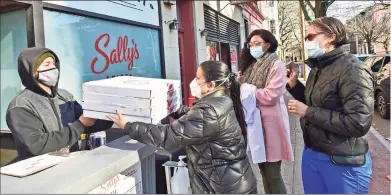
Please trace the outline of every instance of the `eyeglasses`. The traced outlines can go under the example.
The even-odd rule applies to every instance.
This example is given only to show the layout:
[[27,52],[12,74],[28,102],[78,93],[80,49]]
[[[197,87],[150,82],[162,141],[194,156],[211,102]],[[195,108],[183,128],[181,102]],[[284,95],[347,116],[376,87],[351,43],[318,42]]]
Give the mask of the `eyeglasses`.
[[311,41],[317,36],[321,34],[327,34],[323,32],[319,32],[321,33],[312,34],[308,34],[305,38],[306,41]]
[[262,46],[260,45],[267,43],[265,42],[253,41],[255,42],[251,42],[247,43],[247,48],[250,49],[251,47]]

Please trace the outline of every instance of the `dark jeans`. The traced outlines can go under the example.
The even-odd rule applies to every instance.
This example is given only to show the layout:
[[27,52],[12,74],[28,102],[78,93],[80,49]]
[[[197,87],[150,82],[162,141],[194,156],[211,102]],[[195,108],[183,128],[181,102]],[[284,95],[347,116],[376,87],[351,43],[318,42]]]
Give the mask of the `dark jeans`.
[[287,194],[286,188],[281,174],[281,161],[276,161],[278,162],[271,162],[259,163],[258,166],[259,166],[262,177],[264,188],[265,194]]

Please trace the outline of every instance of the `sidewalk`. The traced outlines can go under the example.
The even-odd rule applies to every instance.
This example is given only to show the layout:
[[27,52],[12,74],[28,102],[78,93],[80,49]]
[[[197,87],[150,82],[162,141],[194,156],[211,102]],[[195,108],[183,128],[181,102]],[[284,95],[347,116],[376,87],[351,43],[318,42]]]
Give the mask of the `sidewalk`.
[[[290,133],[292,145],[295,161],[293,162],[283,161],[282,166],[282,173],[283,177],[287,190],[287,194],[304,194],[302,182],[301,171],[301,163],[302,155],[304,144],[303,138],[298,116],[292,115],[290,113],[290,125],[291,129]],[[390,174],[390,151],[385,147],[379,141],[370,131],[366,136],[369,143],[373,164],[373,169],[372,180],[370,188],[370,194],[390,194],[390,181],[387,180],[386,176]],[[253,169],[256,175],[258,182],[258,194],[264,194],[262,179],[259,170],[258,166],[253,166]],[[285,99],[286,101],[292,98],[289,94]]]
[[369,147],[373,163],[373,167],[372,180],[370,188],[370,193],[373,194],[390,194],[390,181],[385,177],[390,174],[390,152],[375,136],[372,132],[376,130],[372,130],[366,135],[369,145]]

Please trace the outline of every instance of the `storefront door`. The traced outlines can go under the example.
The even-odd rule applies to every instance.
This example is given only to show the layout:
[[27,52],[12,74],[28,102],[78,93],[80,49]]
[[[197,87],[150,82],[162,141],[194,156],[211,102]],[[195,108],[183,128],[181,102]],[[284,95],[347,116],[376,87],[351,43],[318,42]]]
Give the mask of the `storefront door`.
[[221,43],[221,61],[226,64],[227,64],[230,70],[231,70],[231,64],[230,53],[230,49],[229,44],[223,43]]

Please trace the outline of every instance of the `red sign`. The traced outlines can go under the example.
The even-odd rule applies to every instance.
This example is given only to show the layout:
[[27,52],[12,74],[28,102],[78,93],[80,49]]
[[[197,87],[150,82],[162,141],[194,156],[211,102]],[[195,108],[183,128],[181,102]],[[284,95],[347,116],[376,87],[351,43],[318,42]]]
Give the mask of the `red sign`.
[[214,47],[210,47],[210,54],[213,60],[216,60],[216,57],[217,51]]
[[[91,69],[94,74],[102,74],[108,69],[110,65],[124,62],[128,62],[128,70],[132,70],[134,63],[134,61],[140,58],[140,55],[137,46],[137,44],[133,38],[131,41],[133,47],[128,47],[129,43],[128,36],[120,37],[118,38],[116,47],[113,48],[110,53],[106,53],[100,46],[102,40],[104,44],[103,43],[104,48],[108,48],[111,39],[109,33],[104,33],[97,38],[95,42],[95,48],[98,53],[105,59],[103,60],[99,60],[97,56],[92,60],[91,65]],[[97,70],[95,66],[100,61],[104,61],[105,65],[103,69]]]
[[231,62],[232,64],[236,64],[237,60],[237,52],[235,51],[231,51]]

